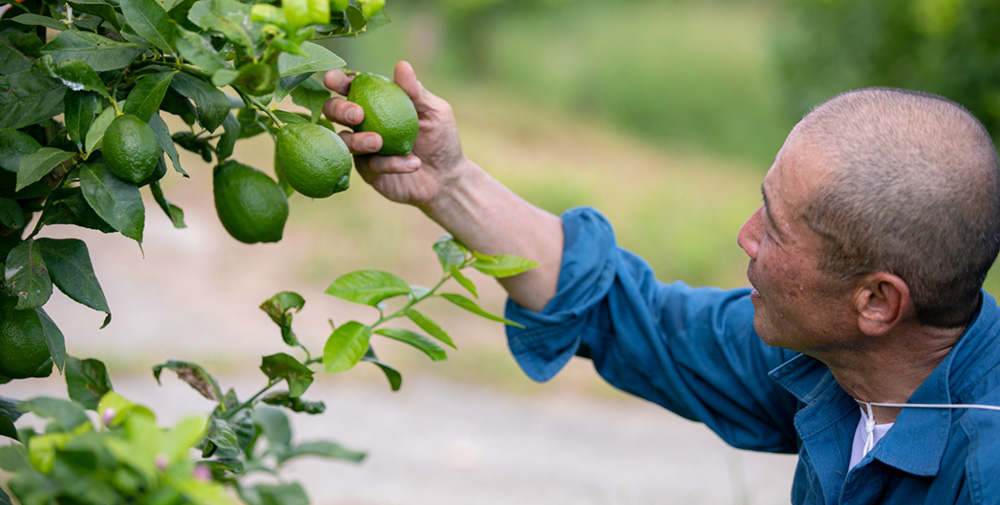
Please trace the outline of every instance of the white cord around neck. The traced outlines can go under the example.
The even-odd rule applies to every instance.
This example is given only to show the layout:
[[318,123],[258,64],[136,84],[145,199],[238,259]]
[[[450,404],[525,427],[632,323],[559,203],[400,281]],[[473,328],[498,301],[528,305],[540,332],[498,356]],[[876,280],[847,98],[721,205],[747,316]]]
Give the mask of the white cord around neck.
[[869,419],[872,419],[871,408],[872,406],[896,408],[918,408],[941,409],[978,409],[985,410],[1000,411],[1000,406],[990,405],[968,404],[928,404],[906,403],[902,404],[896,403],[866,402],[858,401],[867,406]]

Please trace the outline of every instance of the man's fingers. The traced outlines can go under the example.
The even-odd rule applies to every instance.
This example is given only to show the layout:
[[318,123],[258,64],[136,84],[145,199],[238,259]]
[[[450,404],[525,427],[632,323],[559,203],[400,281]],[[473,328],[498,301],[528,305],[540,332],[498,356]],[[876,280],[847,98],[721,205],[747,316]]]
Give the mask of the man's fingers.
[[412,156],[372,156],[367,159],[367,168],[372,175],[411,173],[419,169],[421,165],[419,158]]
[[407,94],[413,102],[418,114],[422,114],[434,108],[435,103],[434,101],[439,99],[424,88],[417,78],[411,65],[405,61],[399,61],[395,67],[394,72],[394,80]]
[[361,106],[338,97],[328,99],[324,106],[324,115],[332,121],[349,126],[353,126],[361,123],[364,116],[364,112]]
[[347,131],[338,133],[352,153],[361,155],[374,153],[381,149],[383,142],[381,136],[373,132],[368,132],[352,133]]
[[353,79],[353,76],[348,76],[342,71],[338,69],[334,69],[327,72],[324,77],[324,85],[332,91],[341,95],[346,96],[349,91],[350,83]]

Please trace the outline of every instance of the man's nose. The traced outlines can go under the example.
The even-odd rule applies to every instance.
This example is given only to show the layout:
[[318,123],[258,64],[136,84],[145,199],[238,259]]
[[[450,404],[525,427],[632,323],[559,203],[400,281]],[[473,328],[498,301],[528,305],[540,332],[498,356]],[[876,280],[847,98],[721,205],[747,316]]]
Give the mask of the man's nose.
[[752,259],[756,259],[759,246],[761,230],[761,213],[763,208],[763,204],[749,217],[738,232],[737,241],[739,245],[747,254]]

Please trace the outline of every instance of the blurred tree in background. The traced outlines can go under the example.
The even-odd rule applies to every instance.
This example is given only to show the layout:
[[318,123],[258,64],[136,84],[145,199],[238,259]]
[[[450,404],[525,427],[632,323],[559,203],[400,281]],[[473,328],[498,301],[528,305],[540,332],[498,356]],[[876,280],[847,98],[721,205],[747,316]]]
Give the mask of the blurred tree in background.
[[793,113],[800,115],[810,107],[844,90],[867,86],[886,86],[908,88],[940,94],[961,103],[983,122],[996,139],[1000,133],[1000,2],[988,0],[785,0],[775,46],[785,103]]

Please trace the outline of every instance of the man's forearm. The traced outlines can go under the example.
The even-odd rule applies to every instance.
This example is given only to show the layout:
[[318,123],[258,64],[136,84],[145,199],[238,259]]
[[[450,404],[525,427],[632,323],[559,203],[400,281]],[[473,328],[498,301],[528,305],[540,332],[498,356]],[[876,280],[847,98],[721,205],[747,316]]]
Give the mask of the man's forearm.
[[532,310],[541,310],[556,292],[563,245],[563,232],[560,218],[526,202],[466,158],[458,173],[462,175],[448,182],[440,197],[422,208],[425,213],[468,247],[481,252],[491,254],[501,253],[518,255],[540,263],[540,267],[516,276],[499,280],[515,303]]

